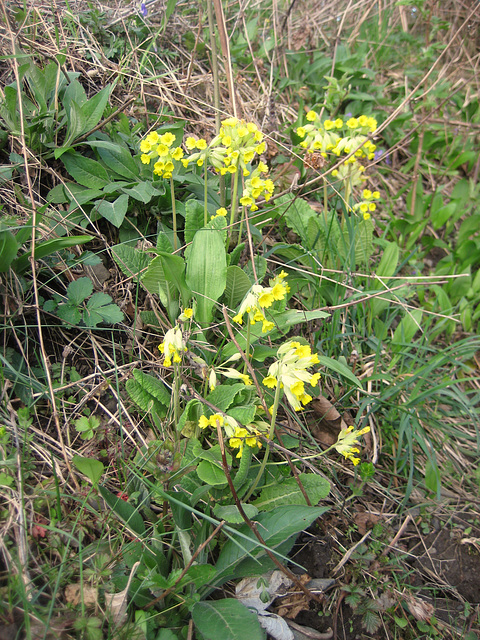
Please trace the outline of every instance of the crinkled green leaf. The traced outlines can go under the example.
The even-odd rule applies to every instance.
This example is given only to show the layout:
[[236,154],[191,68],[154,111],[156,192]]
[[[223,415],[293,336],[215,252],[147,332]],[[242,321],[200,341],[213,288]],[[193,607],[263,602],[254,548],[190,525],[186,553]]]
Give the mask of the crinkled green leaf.
[[119,244],[111,248],[112,255],[115,261],[123,273],[128,277],[132,277],[137,282],[146,270],[151,259],[148,254],[129,245],[125,244]]
[[[306,500],[295,478],[288,478],[282,482],[265,487],[261,492],[260,497],[256,499],[253,503],[260,511],[269,511],[276,508],[281,505],[307,505]],[[303,486],[307,494],[312,505],[316,505],[321,500],[327,497],[330,491],[330,483],[319,474],[299,474],[299,479]]]
[[250,610],[237,600],[233,599],[223,599],[221,600],[199,602],[195,603],[192,609],[192,617],[197,630],[205,640],[212,640],[216,639],[227,640],[265,640],[265,634],[259,623],[257,614]]

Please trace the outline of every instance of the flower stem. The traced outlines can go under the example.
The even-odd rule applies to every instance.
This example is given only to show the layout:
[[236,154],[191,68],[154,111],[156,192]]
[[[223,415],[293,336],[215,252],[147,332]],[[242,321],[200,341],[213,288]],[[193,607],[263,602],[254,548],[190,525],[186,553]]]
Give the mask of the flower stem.
[[207,207],[208,197],[208,190],[207,171],[207,167],[205,163],[204,170],[204,226],[206,226],[208,221],[208,211]]
[[227,247],[228,249],[233,232],[233,227],[236,220],[236,216],[238,204],[237,199],[238,191],[239,175],[239,171],[237,166],[237,170],[234,175],[234,180],[232,192],[231,205],[231,211],[230,220],[227,238]]
[[177,224],[176,213],[175,194],[173,177],[170,177],[171,195],[172,208],[173,222],[173,239],[174,251],[178,250],[177,249]]
[[257,487],[263,474],[269,457],[270,447],[270,442],[273,438],[275,430],[276,419],[281,393],[281,386],[280,382],[277,382],[276,390],[273,404],[269,436],[269,441],[266,446],[264,456],[258,473],[253,484],[244,499],[246,503]]
[[247,372],[247,363],[250,359],[250,351],[251,329],[251,325],[249,320],[247,320],[247,329],[246,344],[245,348],[246,360],[244,364],[243,373],[246,374]]
[[180,381],[179,367],[178,363],[174,363],[173,367],[174,369],[173,397],[174,403],[174,424],[175,422],[174,430],[175,440],[178,441],[178,433],[177,431],[180,413],[179,401],[179,397]]

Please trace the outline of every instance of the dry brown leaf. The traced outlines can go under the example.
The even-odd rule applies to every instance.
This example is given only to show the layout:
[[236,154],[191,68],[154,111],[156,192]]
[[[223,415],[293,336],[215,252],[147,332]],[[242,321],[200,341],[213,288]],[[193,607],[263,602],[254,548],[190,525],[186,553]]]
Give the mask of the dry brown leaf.
[[125,589],[118,593],[112,594],[105,592],[105,599],[106,611],[111,617],[112,622],[114,626],[120,626],[125,621],[127,616],[128,592],[132,580],[140,562],[136,562],[132,567],[127,585],[126,585]]
[[435,612],[435,608],[429,603],[417,598],[410,593],[406,591],[403,595],[405,601],[411,614],[418,620],[428,622]]
[[[319,442],[325,446],[330,446],[336,443],[341,430],[346,429],[348,426],[346,421],[328,399],[322,396],[320,396],[312,400],[308,407],[314,412],[310,413],[309,424],[313,435]],[[314,421],[312,424],[312,418]]]
[[366,512],[357,512],[354,517],[355,524],[357,525],[359,533],[363,535],[369,530],[373,528],[376,523],[380,520],[380,517],[365,511]]
[[96,607],[98,600],[98,592],[97,588],[84,584],[82,590],[82,585],[78,583],[67,585],[64,593],[66,601],[76,607],[80,602],[83,593],[83,602],[86,607]]
[[[290,619],[295,619],[296,617],[301,611],[309,609],[310,598],[303,592],[295,592],[281,598],[281,603],[277,610],[277,614],[282,617],[286,617]],[[312,580],[308,574],[304,574],[298,578],[302,584],[306,585]]]

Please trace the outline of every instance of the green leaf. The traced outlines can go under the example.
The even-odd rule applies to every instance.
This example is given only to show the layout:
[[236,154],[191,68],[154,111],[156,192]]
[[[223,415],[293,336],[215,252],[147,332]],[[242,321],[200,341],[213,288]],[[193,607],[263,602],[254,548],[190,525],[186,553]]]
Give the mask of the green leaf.
[[138,510],[130,503],[126,502],[112,493],[106,488],[100,485],[98,490],[108,505],[125,524],[132,531],[141,537],[145,532],[145,524]]
[[98,322],[104,322],[111,324],[122,322],[124,318],[124,314],[116,304],[112,304],[112,299],[109,295],[102,292],[95,293],[88,301],[86,309],[83,316],[86,326],[95,327]]
[[93,290],[93,284],[90,278],[86,277],[81,277],[76,280],[72,281],[68,286],[67,291],[67,296],[70,301],[74,304],[78,306],[87,298],[92,294]]
[[72,99],[66,108],[67,120],[67,133],[62,147],[56,151],[55,156],[57,158],[64,154],[63,150],[65,150],[69,148],[74,140],[78,138],[85,130],[85,118],[82,112],[81,106],[76,101]]
[[[280,483],[276,483],[263,489],[259,498],[252,503],[261,511],[269,511],[281,505],[307,505],[306,501],[295,478],[288,478]],[[330,483],[320,475],[314,474],[299,474],[299,478],[308,496],[310,501],[314,506],[321,500],[327,497],[330,491]]]
[[319,361],[321,365],[331,370],[332,370],[346,378],[356,386],[362,389],[362,384],[358,379],[347,366],[340,362],[334,359],[330,358],[326,356],[319,356]]
[[132,400],[146,413],[153,409],[158,415],[163,416],[170,404],[171,398],[171,391],[166,388],[162,381],[155,377],[145,373],[138,369],[133,369],[133,379],[127,379],[126,388]]
[[204,227],[204,203],[194,199],[189,199],[185,205],[185,227],[184,231],[185,243],[189,243],[192,242],[195,235],[198,230]]
[[58,317],[66,323],[74,325],[79,325],[82,320],[82,316],[81,312],[78,307],[72,304],[61,304],[58,306],[57,313]]
[[94,189],[103,187],[110,182],[106,169],[98,162],[90,158],[88,158],[76,152],[67,152],[63,154],[62,159],[66,169],[73,179],[83,186]]
[[421,309],[412,309],[414,310],[408,311],[397,327],[391,340],[393,349],[395,351],[402,350],[403,346],[411,344],[416,333],[421,330],[421,323],[423,312]]
[[236,383],[232,385],[219,385],[212,391],[208,395],[206,399],[208,402],[222,411],[226,412],[238,394],[245,390],[245,385],[242,383]]
[[[255,520],[265,542],[272,550],[310,526],[314,520],[322,515],[328,509],[324,508],[292,505],[278,506],[275,510],[260,513]],[[243,525],[238,531],[248,538],[229,539],[223,547],[219,555],[216,565],[218,574],[214,584],[218,586],[235,576],[235,567],[243,560],[252,556],[258,559],[266,553],[264,548],[260,546],[258,540],[247,525]]]
[[119,175],[131,181],[138,181],[139,173],[139,169],[129,150],[119,143],[109,141],[97,140],[89,142],[90,146],[97,147],[99,155],[106,166],[111,170],[115,172]]
[[155,295],[159,296],[161,303],[166,307],[172,323],[176,321],[178,314],[179,305],[178,301],[179,299],[178,290],[176,286],[166,278],[161,257],[160,256],[153,259],[150,263],[147,270],[141,278],[141,282],[147,291]]
[[87,133],[97,125],[100,121],[107,105],[111,90],[111,85],[107,85],[92,97],[85,102],[81,107],[82,114],[84,118],[84,128],[81,134]]
[[204,459],[197,467],[196,471],[198,476],[201,481],[211,486],[224,487],[227,485],[227,478],[222,468],[216,464]]
[[143,204],[148,204],[154,196],[159,196],[164,194],[165,190],[162,191],[154,187],[151,182],[146,181],[144,182],[140,182],[136,185],[130,188],[123,188],[122,191],[136,200],[145,203]]
[[[232,524],[242,524],[244,520],[237,506],[235,505],[227,505],[223,506],[216,504],[213,510],[216,517],[221,520],[224,520]],[[260,511],[252,504],[242,504],[243,509],[248,518],[253,519]]]
[[[73,236],[49,240],[35,246],[35,259],[41,259],[58,251],[77,245],[83,244],[91,240],[93,236],[83,235],[81,236]],[[13,268],[20,276],[28,269],[31,250],[23,254],[12,263]]]
[[224,294],[224,301],[226,306],[230,309],[234,309],[238,306],[252,286],[248,276],[240,267],[233,265],[227,268],[225,293]]
[[112,255],[116,263],[124,274],[128,277],[133,277],[134,281],[138,281],[147,268],[150,261],[148,254],[126,244],[119,244],[111,248]]
[[103,473],[104,469],[103,463],[97,460],[83,457],[75,455],[72,459],[73,463],[78,470],[90,479],[93,485],[97,485]]
[[440,471],[437,465],[432,462],[431,460],[427,460],[425,468],[425,486],[437,496],[441,495],[440,494],[441,484],[441,480]]
[[278,217],[284,216],[289,227],[291,228],[303,239],[309,238],[309,230],[308,223],[310,218],[317,218],[318,214],[306,201],[300,198],[296,198],[291,195],[286,195],[275,199],[275,210]]
[[226,254],[222,231],[211,228],[202,228],[196,233],[191,246],[191,250],[187,265],[186,276],[186,283],[196,297],[196,318],[201,326],[207,326],[213,318],[213,310],[216,303],[225,290],[227,265],[226,260]]
[[193,294],[186,284],[185,277],[185,260],[180,256],[171,254],[167,252],[159,251],[158,256],[162,264],[164,274],[167,281],[174,284],[179,292],[184,308],[188,305]]
[[99,200],[95,203],[98,213],[118,228],[121,226],[125,217],[128,207],[128,203],[129,197],[125,193],[117,198],[114,202],[109,202],[105,200]]
[[226,640],[265,640],[265,633],[259,623],[257,614],[252,611],[236,599],[221,599],[223,600],[196,602],[192,609],[192,617],[197,630],[205,640],[211,640],[219,638]]
[[0,273],[6,272],[16,257],[18,249],[17,241],[11,231],[7,229],[0,230]]

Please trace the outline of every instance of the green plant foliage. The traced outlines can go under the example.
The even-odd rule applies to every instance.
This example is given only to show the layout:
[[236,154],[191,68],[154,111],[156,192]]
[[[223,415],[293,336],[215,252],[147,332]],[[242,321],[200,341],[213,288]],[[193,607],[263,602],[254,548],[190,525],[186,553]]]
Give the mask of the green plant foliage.
[[218,633],[226,640],[236,640],[247,636],[253,640],[264,640],[265,636],[264,632],[259,624],[257,616],[238,601],[234,599],[225,599],[217,601],[201,602],[195,604],[192,610],[192,615],[196,628],[205,638],[217,636]]

